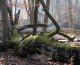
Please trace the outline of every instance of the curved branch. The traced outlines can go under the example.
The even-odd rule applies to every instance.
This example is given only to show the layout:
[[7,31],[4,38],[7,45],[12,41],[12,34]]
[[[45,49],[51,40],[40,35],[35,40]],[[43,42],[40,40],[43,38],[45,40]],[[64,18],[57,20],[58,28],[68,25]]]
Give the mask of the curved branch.
[[27,35],[23,37],[22,37],[21,41],[22,41],[26,38],[30,36],[30,34]]
[[61,32],[58,33],[58,34],[63,36],[70,40],[71,41],[72,41],[76,38],[75,37],[71,38],[71,37]]
[[41,3],[43,7],[45,12],[52,22],[55,26],[56,28],[56,32],[60,31],[60,27],[59,26],[55,20],[49,12],[43,0],[40,0]]
[[46,36],[51,37],[59,33],[59,31],[57,32],[58,31],[53,31],[51,32]]
[[76,38],[74,37],[72,38],[65,34],[60,32],[60,27],[53,17],[52,17],[47,8],[43,0],[39,0],[41,3],[43,7],[45,12],[50,19],[52,21],[56,28],[57,29],[49,34],[48,33],[48,37],[50,37],[57,34],[61,35],[67,38],[71,41],[72,41]]
[[[19,28],[18,31],[19,32],[27,28],[32,28],[33,26],[33,24],[29,24],[31,25],[25,25]],[[47,25],[45,24],[37,24],[37,27],[47,27]]]

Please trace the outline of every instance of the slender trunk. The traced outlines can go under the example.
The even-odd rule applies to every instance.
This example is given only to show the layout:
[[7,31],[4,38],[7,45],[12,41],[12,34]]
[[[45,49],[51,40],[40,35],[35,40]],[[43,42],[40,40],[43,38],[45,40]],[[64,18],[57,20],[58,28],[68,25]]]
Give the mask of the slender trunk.
[[[46,6],[49,12],[50,0],[46,0]],[[48,22],[48,18],[47,14],[45,14],[44,19],[44,23],[47,24]],[[45,33],[47,29],[47,27],[44,27],[43,30]]]
[[35,0],[35,8],[34,13],[34,18],[33,29],[33,35],[36,35],[37,31],[37,26],[38,14],[38,5],[36,5],[37,4],[39,4],[39,0]]
[[34,5],[33,7],[34,3],[34,0],[28,0],[29,4],[29,5],[33,5],[31,6],[29,6],[30,18],[31,24],[33,24],[34,18]]
[[26,5],[26,3],[27,5],[26,0],[24,0],[24,2],[27,14],[28,14],[28,17],[30,15],[28,9]]
[[15,0],[15,16],[16,18],[16,14],[17,6],[17,0]]
[[40,0],[41,3],[43,7],[45,12],[52,22],[55,26],[56,28],[56,32],[60,31],[60,27],[59,26],[55,20],[49,12],[48,9],[47,9],[45,4],[43,0]]

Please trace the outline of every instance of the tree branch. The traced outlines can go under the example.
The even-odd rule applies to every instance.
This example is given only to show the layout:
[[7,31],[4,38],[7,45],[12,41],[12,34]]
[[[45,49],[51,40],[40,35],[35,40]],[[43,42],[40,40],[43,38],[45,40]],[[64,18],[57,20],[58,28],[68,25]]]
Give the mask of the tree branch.
[[71,41],[72,41],[76,38],[74,37],[72,38],[65,34],[60,32],[60,26],[58,24],[49,12],[43,0],[39,0],[41,3],[43,7],[45,12],[50,19],[52,21],[56,28],[57,29],[49,34],[48,33],[48,37],[51,37],[57,34],[61,35],[67,38]]
[[56,32],[60,31],[60,27],[59,26],[55,20],[49,12],[43,0],[39,0],[41,3],[43,7],[45,12],[52,22],[55,26],[56,28]]
[[[19,32],[27,28],[32,28],[33,26],[33,24],[29,24],[31,25],[26,25],[19,28],[18,31]],[[47,27],[47,25],[45,24],[37,24],[37,27]]]

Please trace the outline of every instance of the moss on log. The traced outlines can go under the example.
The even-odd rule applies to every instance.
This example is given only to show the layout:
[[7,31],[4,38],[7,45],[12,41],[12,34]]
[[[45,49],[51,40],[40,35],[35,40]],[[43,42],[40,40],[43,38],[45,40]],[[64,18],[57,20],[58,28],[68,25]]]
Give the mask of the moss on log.
[[36,36],[31,35],[26,38],[20,43],[19,44],[20,48],[23,48],[28,49],[29,44],[33,45],[34,43],[34,42],[38,44],[39,45],[40,44],[48,46],[55,48],[64,48],[65,50],[72,49],[79,49],[80,47],[80,45],[72,44],[68,44],[64,43],[54,42],[56,41],[50,38],[45,35],[34,35]]

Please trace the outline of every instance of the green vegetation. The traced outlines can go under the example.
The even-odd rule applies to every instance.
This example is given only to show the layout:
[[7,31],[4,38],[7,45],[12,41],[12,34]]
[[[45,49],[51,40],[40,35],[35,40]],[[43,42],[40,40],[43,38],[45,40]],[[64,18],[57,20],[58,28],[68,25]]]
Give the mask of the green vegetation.
[[13,41],[19,42],[22,38],[18,32],[17,31],[16,26],[17,25],[13,26],[13,28],[11,32],[10,40]]
[[20,47],[23,48],[28,48],[28,45],[33,42],[34,42],[37,37],[37,35],[33,36],[34,35],[30,35],[30,36],[26,38],[20,43]]
[[68,44],[65,43],[62,43],[56,42],[53,40],[49,38],[45,35],[40,35],[42,36],[37,35],[33,36],[34,35],[30,35],[30,36],[26,38],[20,43],[19,44],[20,48],[24,48],[27,49],[29,45],[30,44],[35,42],[36,43],[37,43],[48,46],[59,49],[62,48],[66,51],[72,49],[78,50],[80,47],[80,45],[70,44],[66,43]]
[[57,43],[53,46],[57,48],[62,48],[66,51],[72,49],[78,50],[80,47],[80,45],[71,44],[67,43],[68,44],[62,43]]

